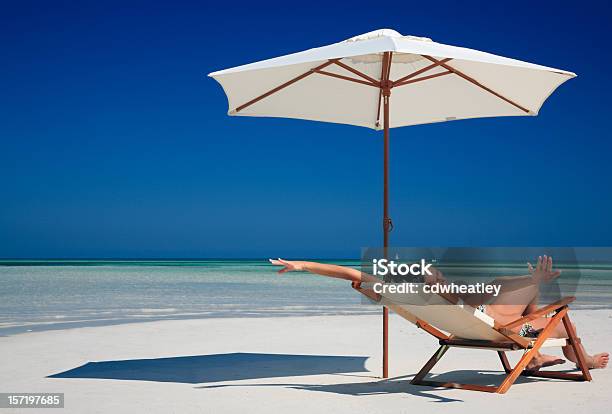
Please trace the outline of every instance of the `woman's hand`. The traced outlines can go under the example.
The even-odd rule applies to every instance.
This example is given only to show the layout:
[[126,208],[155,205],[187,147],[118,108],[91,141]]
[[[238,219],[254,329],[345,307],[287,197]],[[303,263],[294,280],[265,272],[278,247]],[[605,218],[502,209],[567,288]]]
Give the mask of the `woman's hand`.
[[445,284],[446,280],[442,272],[432,266],[432,267],[429,268],[431,275],[425,275],[424,278],[424,283],[429,285],[440,284]]
[[530,273],[534,279],[536,283],[549,282],[553,280],[559,276],[561,272],[559,271],[553,271],[553,262],[552,257],[545,256],[539,256],[535,270],[531,263],[528,262],[528,269]]
[[305,271],[304,267],[303,262],[295,261],[287,261],[280,258],[276,259],[269,259],[270,263],[274,265],[281,266],[285,266],[277,272],[281,274],[292,271]]

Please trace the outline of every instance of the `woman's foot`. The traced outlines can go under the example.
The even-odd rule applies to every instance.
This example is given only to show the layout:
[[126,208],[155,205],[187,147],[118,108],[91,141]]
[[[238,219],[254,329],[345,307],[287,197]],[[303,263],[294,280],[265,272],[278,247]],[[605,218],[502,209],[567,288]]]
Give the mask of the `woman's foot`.
[[609,360],[609,354],[607,353],[600,353],[592,356],[587,356],[587,366],[591,369],[599,369],[606,368]]
[[532,359],[525,369],[527,371],[536,371],[543,367],[547,367],[561,364],[565,363],[565,360],[556,356],[543,354],[538,354]]

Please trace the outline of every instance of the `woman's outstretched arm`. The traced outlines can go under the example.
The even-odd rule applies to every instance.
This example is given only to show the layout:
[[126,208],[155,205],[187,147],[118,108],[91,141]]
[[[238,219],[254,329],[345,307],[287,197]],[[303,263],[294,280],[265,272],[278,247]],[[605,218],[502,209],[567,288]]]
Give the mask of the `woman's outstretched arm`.
[[270,259],[270,261],[273,265],[284,266],[278,273],[281,274],[292,271],[305,271],[324,276],[342,279],[354,282],[381,282],[381,280],[371,275],[362,272],[356,269],[350,267],[305,261],[288,261],[279,258],[278,260]]

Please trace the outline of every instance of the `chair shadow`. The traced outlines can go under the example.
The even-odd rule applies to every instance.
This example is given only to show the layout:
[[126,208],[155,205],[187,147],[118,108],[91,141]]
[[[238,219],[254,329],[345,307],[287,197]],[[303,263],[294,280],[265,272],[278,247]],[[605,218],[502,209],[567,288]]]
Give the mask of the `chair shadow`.
[[[325,392],[356,396],[362,396],[386,394],[408,394],[424,398],[428,398],[437,403],[464,402],[464,400],[439,394],[441,393],[451,393],[455,396],[460,395],[453,389],[438,387],[415,385],[409,382],[415,375],[408,375],[378,381],[330,384],[325,385],[311,384],[282,383],[236,384],[217,384],[201,386],[195,388],[206,389],[232,387],[260,387],[264,386],[279,387],[318,392]],[[481,385],[499,385],[505,376],[505,372],[495,371],[457,370],[440,374],[427,375],[427,379],[444,382],[469,383]],[[521,376],[515,381],[514,386],[527,383],[550,381],[562,381],[562,380],[538,378]]]
[[132,380],[197,384],[200,383],[296,376],[366,372],[365,362],[368,357],[356,356],[293,355],[287,354],[242,353],[229,353],[225,354],[217,354],[149,359],[144,359],[90,362],[75,368],[48,376],[48,378],[75,378]]
[[[507,374],[502,371],[478,370],[457,370],[448,372],[440,374],[429,374],[426,379],[440,382],[463,383],[473,384],[477,385],[496,386],[500,385]],[[519,376],[515,381],[513,385],[514,386],[527,383],[537,382],[558,381],[555,379],[530,377],[524,376]]]
[[[365,382],[341,383],[323,385],[315,384],[281,383],[237,384],[220,384],[200,386],[195,388],[206,389],[233,387],[280,387],[299,390],[330,393],[355,396],[366,396],[392,394],[410,394],[416,396],[430,399],[434,402],[444,403],[455,402],[463,402],[463,400],[439,395],[433,392],[431,387],[426,387],[414,385],[410,383],[411,375],[404,376]],[[453,391],[446,389],[436,389],[436,391]]]

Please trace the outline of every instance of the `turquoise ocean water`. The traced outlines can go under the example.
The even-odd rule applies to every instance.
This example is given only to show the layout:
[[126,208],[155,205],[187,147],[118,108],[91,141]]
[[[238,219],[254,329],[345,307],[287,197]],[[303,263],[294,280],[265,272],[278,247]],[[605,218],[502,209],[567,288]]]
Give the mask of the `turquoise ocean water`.
[[[377,314],[381,308],[362,301],[361,296],[351,289],[348,282],[301,273],[276,274],[277,269],[263,260],[97,261],[88,260],[70,261],[29,261],[1,260],[0,265],[0,336],[32,331],[169,319],[224,317],[251,317],[362,314]],[[577,306],[593,308],[612,307],[612,264],[592,263],[581,269],[581,278],[576,292]],[[494,274],[521,274],[524,268],[522,264],[497,264]],[[359,267],[359,261],[342,260],[329,263]],[[464,266],[465,274],[475,274],[480,271],[478,267]],[[569,284],[573,290],[574,284],[569,277]],[[492,275],[489,264],[486,272]]]
[[[348,282],[310,275],[305,273],[291,273],[280,276],[266,260],[135,261],[0,261],[0,335],[39,330],[54,329],[167,319],[222,317],[253,317],[368,313],[376,312],[376,307],[363,304]],[[358,266],[359,262],[341,261],[337,264]]]

